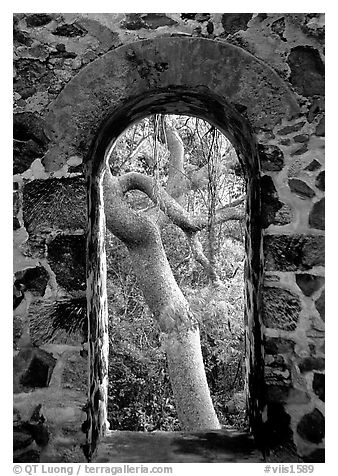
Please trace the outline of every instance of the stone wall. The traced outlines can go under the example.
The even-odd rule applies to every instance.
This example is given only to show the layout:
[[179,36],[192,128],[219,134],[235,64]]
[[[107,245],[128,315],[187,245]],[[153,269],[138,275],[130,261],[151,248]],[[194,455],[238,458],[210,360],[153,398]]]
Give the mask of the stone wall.
[[[48,303],[52,308],[59,300],[83,298],[85,291],[85,255],[86,191],[82,167],[90,145],[104,117],[94,108],[85,135],[75,125],[78,118],[72,116],[71,98],[78,94],[74,87],[92,62],[122,46],[146,39],[206,38],[220,45],[218,58],[212,58],[210,63],[215,70],[215,79],[224,60],[221,46],[232,45],[251,55],[263,69],[269,67],[270,89],[276,93],[265,98],[262,117],[258,110],[267,80],[262,76],[258,85],[255,67],[246,70],[242,94],[237,92],[237,83],[229,85],[229,103],[251,126],[259,154],[263,237],[264,275],[260,308],[261,325],[258,331],[263,337],[264,377],[267,398],[262,412],[264,437],[274,446],[290,442],[296,446],[298,453],[309,460],[320,461],[323,457],[324,433],[324,201],[325,184],[324,157],[324,17],[320,14],[85,14],[15,14],[14,19],[14,209],[13,215],[15,291],[15,347],[19,348],[25,340],[28,313]],[[128,60],[139,76],[148,81],[150,88],[159,82],[166,63],[140,64],[131,50]],[[61,139],[47,120],[56,108],[63,112],[56,117],[55,126],[65,129],[73,142]],[[92,74],[87,85],[99,98],[105,85],[103,79]],[[125,62],[115,65],[122,79],[127,70]],[[78,97],[84,103],[90,100],[88,94]],[[108,96],[104,108],[109,112]]]

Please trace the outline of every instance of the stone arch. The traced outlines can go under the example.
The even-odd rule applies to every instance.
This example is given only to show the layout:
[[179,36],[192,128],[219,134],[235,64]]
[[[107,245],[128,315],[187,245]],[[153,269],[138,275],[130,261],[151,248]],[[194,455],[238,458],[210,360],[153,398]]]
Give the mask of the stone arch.
[[260,313],[260,293],[263,264],[260,192],[260,164],[256,135],[272,128],[284,118],[288,121],[299,114],[298,104],[286,85],[272,69],[242,49],[226,43],[203,39],[173,37],[141,41],[123,46],[104,55],[90,64],[69,82],[52,106],[46,119],[46,133],[50,141],[44,160],[46,171],[58,170],[71,156],[81,156],[86,163],[88,191],[87,275],[88,311],[90,325],[89,374],[89,396],[86,427],[87,435],[87,453],[90,458],[100,436],[106,428],[108,338],[107,333],[107,310],[105,284],[105,257],[103,229],[104,225],[103,200],[100,183],[106,150],[130,124],[152,113],[170,113],[194,115],[205,119],[217,126],[232,142],[242,163],[247,180],[248,196],[246,291],[246,317],[247,364],[250,422],[255,435],[260,440],[264,396],[262,324]]

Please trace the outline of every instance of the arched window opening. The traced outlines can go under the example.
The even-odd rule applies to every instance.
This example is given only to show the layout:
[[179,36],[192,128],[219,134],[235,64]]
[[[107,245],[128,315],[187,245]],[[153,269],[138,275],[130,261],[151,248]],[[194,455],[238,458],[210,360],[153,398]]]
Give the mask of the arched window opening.
[[[156,114],[145,118],[129,127],[117,140],[110,152],[109,166],[112,173],[123,187],[132,188],[124,194],[125,203],[139,215],[151,220],[158,227],[173,276],[184,296],[199,327],[205,372],[214,408],[221,424],[242,429],[246,426],[244,389],[245,369],[243,280],[245,249],[244,243],[246,190],[243,172],[235,151],[229,140],[216,128],[206,121],[193,116],[161,115]],[[177,430],[181,428],[172,391],[161,326],[156,320],[156,314],[161,320],[161,312],[152,306],[161,307],[161,302],[147,306],[147,292],[143,293],[144,285],[140,281],[149,279],[135,269],[135,264],[125,244],[110,231],[111,216],[106,217],[107,285],[110,347],[109,363],[108,418],[111,429],[144,431],[163,430]],[[185,392],[177,383],[174,392]],[[168,299],[175,299],[175,292]],[[110,190],[105,189],[105,197]]]

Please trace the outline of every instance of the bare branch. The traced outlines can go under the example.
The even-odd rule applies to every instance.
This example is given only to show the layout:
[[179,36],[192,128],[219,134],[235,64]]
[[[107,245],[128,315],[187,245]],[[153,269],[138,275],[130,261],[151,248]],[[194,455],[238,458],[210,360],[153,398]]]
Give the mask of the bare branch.
[[[145,193],[171,220],[175,224],[181,228],[184,232],[197,232],[207,227],[208,223],[208,216],[194,216],[190,214],[182,207],[160,186],[154,187],[154,182],[152,178],[143,174],[135,172],[130,172],[118,178],[119,184],[123,193],[133,190],[139,190]],[[225,206],[215,211],[215,225],[225,221],[234,220],[242,220],[245,215],[244,209],[234,206]],[[240,203],[244,200],[241,199]]]
[[199,264],[201,264],[204,269],[212,282],[215,285],[221,284],[221,280],[216,272],[215,268],[209,260],[204,254],[202,245],[198,237],[197,232],[191,233],[186,231],[186,236],[187,236],[190,248],[194,258]]
[[103,182],[104,203],[106,219],[106,225],[110,231],[127,245],[135,245],[146,242],[151,236],[151,231],[154,225],[150,219],[146,215],[138,213],[129,207],[124,198],[124,193],[120,185],[118,178],[112,175],[111,171],[107,168],[104,175]]

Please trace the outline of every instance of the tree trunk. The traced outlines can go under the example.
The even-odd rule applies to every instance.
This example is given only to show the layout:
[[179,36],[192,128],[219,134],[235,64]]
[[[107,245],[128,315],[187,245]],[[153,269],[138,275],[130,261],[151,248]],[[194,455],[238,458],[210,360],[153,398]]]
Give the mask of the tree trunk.
[[174,278],[163,247],[158,227],[149,218],[134,211],[124,202],[123,191],[118,180],[107,169],[103,183],[106,219],[108,229],[125,243],[129,251],[134,271],[145,299],[158,324],[162,334],[162,340],[167,356],[169,373],[177,410],[182,429],[187,430],[218,429],[220,426],[211,399],[205,373],[201,350],[198,323],[190,311],[188,303],[183,295]]

